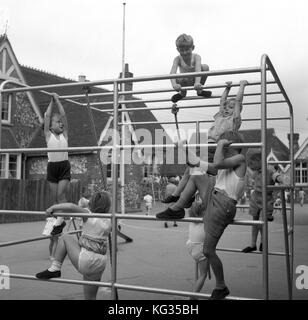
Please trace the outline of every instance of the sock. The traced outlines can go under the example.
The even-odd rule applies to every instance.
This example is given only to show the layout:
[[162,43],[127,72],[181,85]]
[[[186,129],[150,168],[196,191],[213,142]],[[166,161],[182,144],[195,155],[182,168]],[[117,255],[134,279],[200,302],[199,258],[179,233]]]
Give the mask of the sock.
[[48,268],[48,271],[52,272],[56,271],[60,271],[62,266],[62,263],[56,260],[55,259],[52,263],[50,268]]

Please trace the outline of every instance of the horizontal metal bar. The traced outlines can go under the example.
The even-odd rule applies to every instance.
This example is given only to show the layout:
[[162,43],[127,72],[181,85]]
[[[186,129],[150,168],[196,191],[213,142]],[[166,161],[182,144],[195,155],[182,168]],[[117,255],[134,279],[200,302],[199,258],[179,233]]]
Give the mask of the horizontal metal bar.
[[[164,107],[143,107],[137,108],[139,107],[134,108],[118,109],[118,112],[128,112],[146,110],[171,110],[171,105],[170,106]],[[205,108],[209,108],[220,107],[220,104],[216,104],[200,105],[202,104],[198,105],[182,106],[183,105],[178,106],[180,110],[183,109]],[[248,103],[244,103],[241,105],[247,106],[251,106],[260,105],[260,102],[250,102]],[[280,100],[278,101],[269,101],[266,103],[270,104],[285,103],[287,102],[284,100]],[[113,112],[113,109],[102,109],[102,112]],[[171,104],[173,102],[169,101],[170,103]]]
[[[142,90],[124,91],[120,91],[119,94],[121,96],[141,94],[148,94],[159,93],[174,92],[174,88],[160,88],[162,89]],[[102,93],[97,93],[89,94],[89,98],[100,97],[113,96],[113,91],[110,91]],[[227,84],[220,84],[218,85],[212,85],[202,86],[202,89],[212,89],[225,88]],[[63,99],[86,98],[84,94],[81,94],[79,95],[65,95],[59,97]],[[252,86],[259,85],[262,83],[258,82],[249,82],[246,86]],[[187,87],[183,87],[181,88],[188,91],[192,90],[195,90],[193,86],[188,86]],[[237,87],[240,85],[238,81],[237,83],[232,83],[231,87]],[[274,81],[268,81],[267,84],[276,84],[276,82]]]
[[[50,89],[72,87],[82,87],[86,86],[88,87],[93,86],[104,85],[108,85],[116,83],[139,82],[163,80],[182,78],[184,74],[169,74],[165,75],[160,75],[144,77],[125,78],[121,78],[105,80],[90,81],[82,82],[76,82],[57,84],[36,86],[19,88],[5,89],[1,92],[8,93],[12,92],[33,91],[45,89]],[[249,73],[256,73],[261,71],[261,67],[249,67],[251,68],[230,69],[215,71],[197,72],[185,73],[185,77],[187,78],[199,76],[210,76],[227,75]]]
[[111,283],[94,281],[77,280],[65,279],[59,279],[57,278],[45,280],[39,279],[34,276],[19,274],[14,274],[10,273],[10,274],[5,273],[1,273],[1,277],[6,277],[20,279],[31,280],[48,282],[55,283],[73,284],[76,285],[93,285],[101,287],[106,287],[111,288]]
[[[240,253],[244,253],[241,249],[225,248],[216,248],[217,251],[228,252]],[[283,252],[268,252],[269,255],[278,256],[284,256],[287,255]],[[252,251],[254,252],[250,252],[248,253],[255,254],[260,254],[261,256],[262,252],[263,251]]]
[[[42,237],[31,238],[18,240],[14,241],[4,242],[0,242],[0,248],[3,247],[11,246],[13,245],[26,243],[43,240],[49,239],[53,236],[40,236]],[[77,230],[73,231],[67,232],[64,234],[73,234],[82,232],[82,230]]]
[[[52,152],[75,151],[87,151],[91,150],[92,151],[109,150],[115,148],[111,144],[110,146],[106,146],[84,147],[72,147],[60,149],[36,148],[31,148],[9,149],[0,149],[0,153],[33,153]],[[118,149],[127,149],[134,148],[138,149],[153,148],[176,148],[175,144],[165,144],[147,145],[125,145],[124,146],[118,145],[115,146]],[[236,148],[242,148],[246,147],[257,148],[263,145],[260,143],[234,143],[229,147]],[[185,145],[183,146],[196,147],[198,146],[203,147],[215,148],[218,145],[213,143],[214,144],[193,144]]]
[[[127,100],[119,101],[119,103],[127,105],[132,104],[137,104],[164,102],[170,102],[170,98],[162,98],[160,99],[145,99]],[[93,102],[92,101],[91,106],[97,106],[112,105],[114,101],[103,101],[101,102]],[[181,99],[181,101],[201,100],[205,99],[204,97],[196,96],[191,96]],[[214,99],[220,99],[222,95],[213,95],[213,96],[206,98],[207,99],[205,100]],[[262,93],[247,93],[243,95],[246,96],[258,96]],[[274,92],[268,92],[268,96],[270,94],[274,95],[277,94],[281,94],[281,92],[280,91],[276,91]],[[232,98],[236,97],[236,95],[229,95],[228,98]],[[83,105],[86,106],[85,102]]]
[[292,186],[278,185],[269,185],[265,187],[269,190],[281,190],[296,189]]
[[291,164],[291,161],[268,161],[268,164]]
[[[146,292],[155,293],[159,293],[169,295],[185,296],[190,297],[210,298],[211,295],[207,294],[195,293],[186,291],[172,290],[168,289],[164,289],[149,287],[142,286],[130,285],[115,283],[114,286],[118,289],[135,291]],[[229,296],[224,299],[229,300],[257,300],[259,299],[250,298],[246,298],[231,296]]]
[[[173,121],[141,121],[139,122],[134,122],[124,123],[120,122],[119,125],[138,125],[157,124],[161,124],[159,125],[166,124],[175,124],[175,122]],[[189,124],[198,122],[199,123],[212,123],[215,121],[213,120],[199,120],[197,121],[178,121],[178,124]],[[290,120],[290,117],[270,117],[272,118],[267,118],[267,121],[282,120]],[[247,119],[242,119],[242,122],[249,121],[261,121],[261,119],[259,118],[245,118]]]
[[[91,216],[87,213],[54,213],[53,216],[58,217],[58,216],[65,217],[84,217],[88,218],[89,216],[93,217],[102,218],[112,218],[113,214],[109,213],[108,214],[102,213],[91,213]],[[123,220],[139,220],[158,221],[162,221],[154,216],[141,215],[133,214],[115,214],[115,218]],[[30,215],[28,214],[37,215],[41,215],[45,213],[41,211],[30,211],[8,210],[0,210],[0,214],[2,213],[15,214],[19,214]],[[241,220],[236,219],[230,224],[239,225],[246,225],[250,226],[255,225],[263,225],[263,221]],[[192,218],[188,218],[178,219],[168,219],[171,220],[177,220],[183,222],[198,222],[202,223],[203,222],[202,218]]]

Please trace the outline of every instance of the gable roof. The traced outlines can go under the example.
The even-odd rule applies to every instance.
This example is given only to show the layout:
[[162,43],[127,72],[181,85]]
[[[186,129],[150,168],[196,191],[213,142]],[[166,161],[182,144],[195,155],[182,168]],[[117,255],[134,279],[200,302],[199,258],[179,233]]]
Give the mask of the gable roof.
[[[294,155],[294,161],[301,159],[302,156],[302,159],[306,159],[308,156],[308,136],[304,141],[301,146]],[[290,169],[290,165],[289,163],[286,167],[286,171]]]

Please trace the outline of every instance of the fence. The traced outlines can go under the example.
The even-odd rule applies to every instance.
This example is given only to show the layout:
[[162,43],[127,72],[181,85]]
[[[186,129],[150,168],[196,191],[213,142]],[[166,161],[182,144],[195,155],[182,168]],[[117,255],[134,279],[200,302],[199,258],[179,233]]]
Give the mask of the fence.
[[[7,210],[36,211],[36,210],[43,211],[51,205],[52,205],[52,201],[47,180],[27,180],[5,179],[0,179],[0,210]],[[46,218],[35,215],[10,214],[0,213],[0,223],[7,223],[31,221],[36,221]],[[81,184],[79,180],[74,180],[69,185],[67,192],[67,199],[72,202],[77,203],[81,194]]]

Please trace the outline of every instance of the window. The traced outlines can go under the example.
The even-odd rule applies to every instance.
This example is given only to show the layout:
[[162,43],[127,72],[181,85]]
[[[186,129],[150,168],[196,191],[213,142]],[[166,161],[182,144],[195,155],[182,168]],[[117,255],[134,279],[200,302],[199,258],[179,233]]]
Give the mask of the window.
[[10,123],[11,121],[11,113],[12,95],[10,94],[6,94],[2,95],[2,105],[1,120],[4,122]]
[[301,163],[296,163],[295,168],[295,182],[299,184],[307,184],[308,182],[308,175],[307,166],[307,162],[299,162]]
[[1,154],[0,157],[0,178],[5,179],[20,179],[21,177],[21,155],[7,154]]

